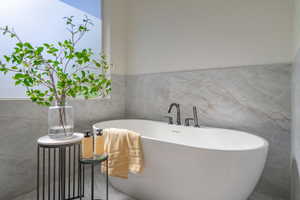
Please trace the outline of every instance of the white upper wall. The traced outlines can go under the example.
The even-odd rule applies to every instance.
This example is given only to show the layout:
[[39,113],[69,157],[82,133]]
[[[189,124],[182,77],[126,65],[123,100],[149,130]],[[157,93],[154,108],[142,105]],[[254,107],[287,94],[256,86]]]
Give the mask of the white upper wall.
[[103,2],[104,10],[103,8],[104,26],[104,38],[103,40],[105,52],[109,55],[113,64],[112,73],[117,74],[125,74],[126,72],[128,60],[127,59],[127,44],[128,32],[127,28],[128,24],[127,18],[128,19],[127,13],[128,9],[127,4],[127,0],[104,0]]
[[128,32],[128,61],[127,74],[134,74],[197,69],[227,67],[236,66],[291,62],[292,58],[293,0],[128,0],[129,5]]
[[300,47],[300,0],[294,0],[294,41],[293,45],[294,55],[295,56],[297,52]]

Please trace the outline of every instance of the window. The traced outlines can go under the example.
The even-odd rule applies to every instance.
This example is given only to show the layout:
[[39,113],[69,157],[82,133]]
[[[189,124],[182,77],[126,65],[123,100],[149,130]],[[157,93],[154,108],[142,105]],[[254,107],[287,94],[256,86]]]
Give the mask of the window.
[[[28,41],[36,45],[42,44],[46,42],[52,43],[56,41],[60,41],[68,38],[68,33],[65,27],[63,17],[68,16],[75,16],[76,18],[81,20],[84,15],[88,16],[93,21],[94,25],[91,31],[87,33],[79,45],[79,49],[81,47],[90,48],[99,53],[102,51],[102,25],[101,0],[32,0],[10,0],[0,5],[0,26],[4,26],[7,25],[14,28],[23,41]],[[25,94],[25,89],[21,86],[15,86],[13,81],[9,75],[4,76],[1,73],[0,78],[0,98],[27,98]],[[13,41],[6,37],[0,36],[0,56],[10,53],[14,44]]]

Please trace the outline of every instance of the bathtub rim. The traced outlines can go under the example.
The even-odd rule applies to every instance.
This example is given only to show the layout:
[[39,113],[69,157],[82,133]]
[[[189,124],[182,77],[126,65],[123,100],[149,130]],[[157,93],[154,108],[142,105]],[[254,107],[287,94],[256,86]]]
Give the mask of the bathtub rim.
[[[260,136],[244,131],[236,130],[237,129],[224,128],[220,128],[205,126],[199,127],[201,128],[210,129],[229,130],[240,132],[246,134],[248,134],[259,139],[263,141],[263,145],[254,148],[236,149],[230,149],[212,148],[196,146],[168,141],[160,140],[156,138],[145,136],[140,136],[143,138],[158,142],[161,142],[171,144],[178,145],[195,149],[207,151],[212,151],[231,152],[241,152],[254,151],[262,149],[266,149],[268,152],[269,146],[269,142],[264,138]],[[134,120],[137,121],[147,121],[164,124],[167,125],[177,127],[182,127],[182,125],[178,125],[174,124],[171,125],[161,121],[150,120],[144,119],[139,119],[132,118],[128,119],[122,119],[106,120],[99,122],[95,123],[92,125],[93,131],[100,127],[96,127],[97,125],[98,124],[106,122],[126,121]],[[195,129],[195,127],[189,126],[185,126],[183,127],[188,128]]]

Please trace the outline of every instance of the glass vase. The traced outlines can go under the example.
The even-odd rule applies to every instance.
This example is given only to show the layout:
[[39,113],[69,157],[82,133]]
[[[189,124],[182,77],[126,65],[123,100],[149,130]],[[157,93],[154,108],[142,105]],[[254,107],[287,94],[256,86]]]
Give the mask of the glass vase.
[[53,106],[49,107],[48,116],[48,134],[51,138],[56,139],[67,139],[72,137],[73,135],[74,122],[73,115],[73,110],[72,106],[64,105],[65,106],[61,106],[55,105],[57,106]]

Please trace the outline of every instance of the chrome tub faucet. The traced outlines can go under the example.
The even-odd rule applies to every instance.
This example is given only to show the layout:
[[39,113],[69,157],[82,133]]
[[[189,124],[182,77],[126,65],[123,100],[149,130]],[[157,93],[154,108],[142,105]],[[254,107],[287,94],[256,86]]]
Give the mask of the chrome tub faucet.
[[172,103],[169,107],[168,113],[172,113],[171,112],[174,106],[176,108],[177,116],[177,120],[176,118],[177,125],[181,125],[181,118],[180,109],[180,105],[177,103]]
[[[200,127],[199,124],[198,119],[197,110],[196,106],[193,106],[193,118],[186,118],[184,122],[185,127],[186,126],[190,126],[192,121],[194,123],[194,127]],[[177,103],[173,103],[169,106],[168,113],[172,113],[171,112],[174,106],[176,109],[177,116],[176,120],[176,124],[178,125],[181,125],[181,120],[180,105]],[[173,118],[170,116],[163,116],[168,119],[168,123],[171,124],[173,124]]]

